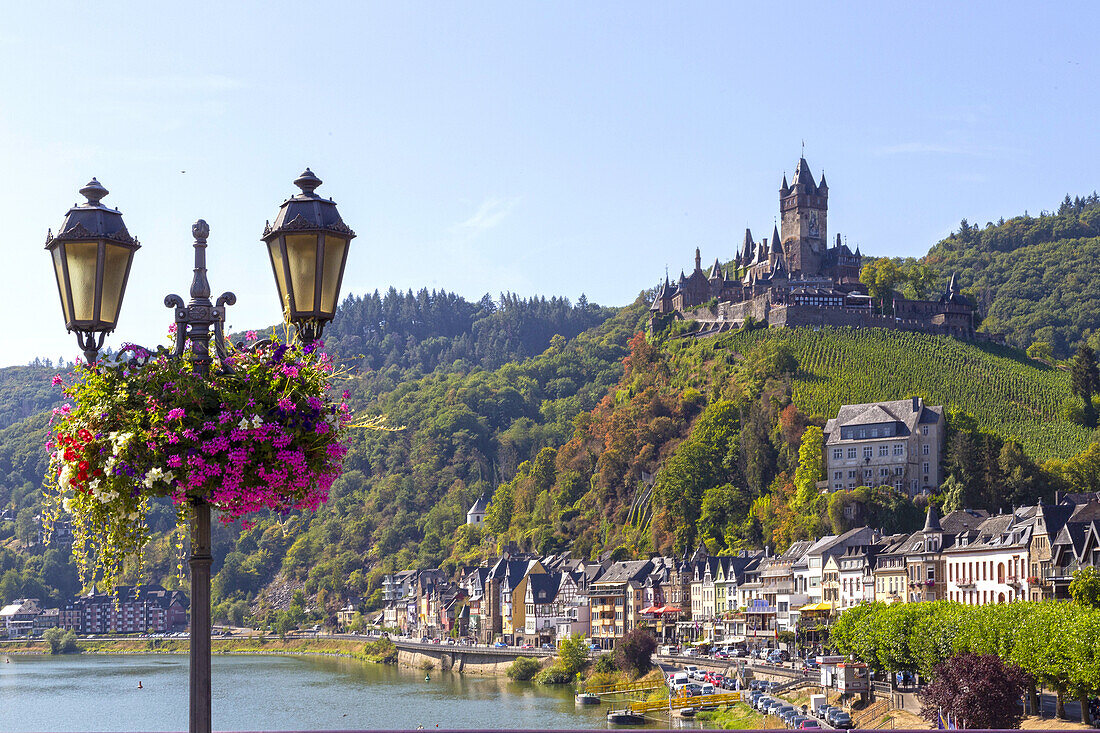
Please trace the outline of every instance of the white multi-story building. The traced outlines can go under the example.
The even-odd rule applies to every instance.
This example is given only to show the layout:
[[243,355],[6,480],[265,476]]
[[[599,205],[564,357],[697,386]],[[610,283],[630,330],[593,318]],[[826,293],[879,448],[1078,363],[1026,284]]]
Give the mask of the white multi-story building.
[[945,428],[942,406],[927,406],[919,396],[904,400],[842,406],[837,417],[828,421],[825,428],[826,483],[830,490],[850,489],[860,486],[875,486],[888,485],[912,495],[936,489],[942,481],[941,468]]
[[955,545],[943,551],[942,556],[947,576],[946,599],[972,605],[1008,602],[1027,599],[1028,551],[1034,526],[1034,522],[1024,522],[1014,513],[989,517],[976,528],[958,534]]

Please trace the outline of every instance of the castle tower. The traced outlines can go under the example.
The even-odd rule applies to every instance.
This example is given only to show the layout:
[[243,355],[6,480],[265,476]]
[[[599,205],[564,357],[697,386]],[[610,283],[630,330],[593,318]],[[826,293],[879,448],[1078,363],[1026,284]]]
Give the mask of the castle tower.
[[827,246],[827,215],[828,189],[823,173],[820,184],[815,183],[806,160],[801,157],[795,171],[792,184],[788,187],[785,176],[780,191],[781,227],[781,238],[789,270],[793,273],[816,275],[820,273],[821,261]]

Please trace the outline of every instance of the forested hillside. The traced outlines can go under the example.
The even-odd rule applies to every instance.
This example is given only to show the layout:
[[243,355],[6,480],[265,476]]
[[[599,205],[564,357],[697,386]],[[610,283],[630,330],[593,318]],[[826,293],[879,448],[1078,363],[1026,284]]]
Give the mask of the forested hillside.
[[1019,216],[980,227],[963,220],[958,231],[932,247],[922,260],[945,277],[957,271],[961,283],[985,316],[981,330],[1003,336],[1009,344],[1024,349],[1037,341],[1048,342],[1058,358],[1069,357],[1079,343],[1093,335],[1093,347],[1100,334],[1096,334],[1100,318],[1100,198],[1094,193],[1086,198],[1065,199],[1056,212]]
[[[647,298],[620,309],[558,299],[483,298],[475,303],[442,291],[391,291],[347,298],[326,334],[326,349],[351,368],[345,385],[354,409],[364,417],[384,415],[392,431],[359,431],[328,503],[316,514],[265,518],[246,531],[235,525],[216,528],[214,597],[221,615],[286,604],[288,588],[303,588],[313,605],[333,608],[352,597],[377,606],[382,573],[401,568],[439,566],[450,570],[486,558],[507,544],[543,552],[571,549],[576,555],[624,557],[689,549],[702,538],[714,553],[765,544],[780,550],[792,541],[866,522],[894,532],[918,526],[925,506],[884,487],[819,494],[821,425],[841,404],[921,396],[950,414],[945,484],[932,501],[946,509],[963,506],[996,510],[1052,496],[1055,489],[1100,490],[1100,443],[1072,417],[1071,373],[1042,349],[1046,361],[1033,360],[1017,349],[903,332],[752,329],[701,339],[644,334]],[[952,269],[989,308],[985,327],[1022,346],[1047,338],[1058,355],[1092,333],[1096,255],[1100,255],[1100,204],[1092,197],[1065,205],[1059,214],[1020,218],[981,230],[968,226],[935,247],[922,262],[907,262],[877,283],[914,295],[929,294]],[[0,600],[25,594],[60,599],[78,583],[65,553],[33,545],[49,408],[58,398],[48,363],[0,371],[0,550]],[[157,504],[150,525],[161,533],[148,550],[146,578],[173,587],[177,560],[171,507]],[[493,499],[485,527],[466,527],[465,512],[482,493]],[[1065,248],[1068,264],[1054,263],[1048,252]],[[1024,285],[1038,277],[1042,290]]]

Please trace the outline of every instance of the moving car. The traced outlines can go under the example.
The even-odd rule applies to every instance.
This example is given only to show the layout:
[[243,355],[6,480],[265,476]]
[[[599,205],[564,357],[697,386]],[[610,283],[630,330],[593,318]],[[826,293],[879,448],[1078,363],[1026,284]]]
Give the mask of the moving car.
[[811,718],[807,718],[799,723],[798,728],[802,730],[817,730],[821,729],[821,725],[819,721]]

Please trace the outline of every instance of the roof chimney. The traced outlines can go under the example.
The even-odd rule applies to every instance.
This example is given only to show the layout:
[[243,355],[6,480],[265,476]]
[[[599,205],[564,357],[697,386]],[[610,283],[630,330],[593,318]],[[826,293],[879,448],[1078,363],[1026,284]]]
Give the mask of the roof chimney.
[[916,396],[912,396],[912,411],[917,413],[920,409],[920,397]]

